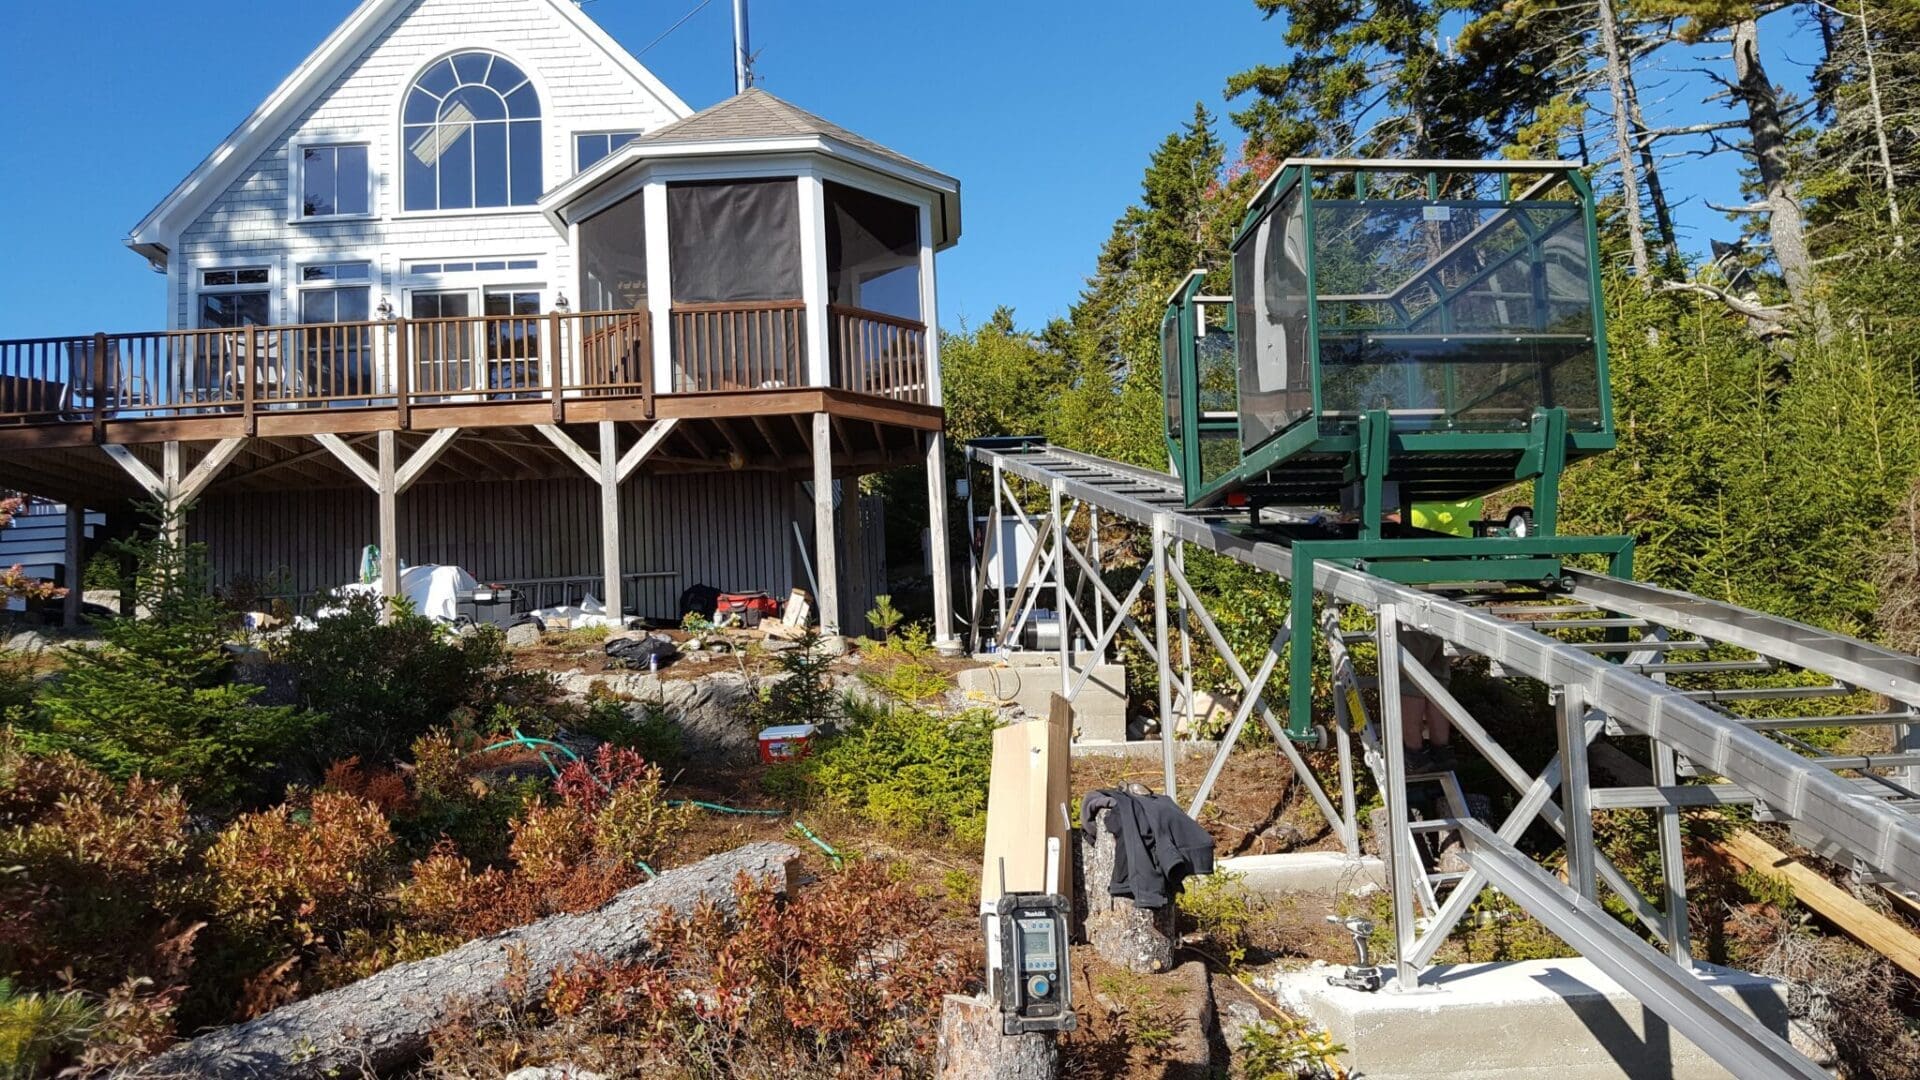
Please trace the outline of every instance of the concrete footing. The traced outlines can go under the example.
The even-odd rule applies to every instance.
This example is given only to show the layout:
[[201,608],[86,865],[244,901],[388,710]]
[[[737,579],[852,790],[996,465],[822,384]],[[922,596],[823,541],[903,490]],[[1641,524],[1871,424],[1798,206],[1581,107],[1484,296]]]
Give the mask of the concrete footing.
[[[957,681],[961,691],[978,692],[998,701],[1014,704],[1032,716],[1047,717],[1052,695],[1061,691],[1059,659],[1057,653],[1015,652],[975,656],[988,666],[959,672]],[[1075,739],[1126,740],[1126,715],[1127,701],[1124,666],[1104,662],[1097,666],[1075,699]]]
[[[1327,1030],[1333,1040],[1347,1048],[1344,1060],[1352,1072],[1376,1080],[1439,1076],[1506,1080],[1550,1076],[1557,1080],[1613,1080],[1654,1077],[1664,1080],[1721,1080],[1731,1075],[1586,960],[1577,958],[1437,966],[1428,972],[1419,991],[1366,993],[1330,986],[1326,978],[1339,969],[1325,965],[1263,979],[1284,1002]],[[1784,1037],[1789,1033],[1786,985],[1757,975],[1701,964],[1700,979],[1762,1026]]]
[[1365,891],[1368,886],[1385,888],[1385,872],[1382,860],[1373,856],[1352,857],[1341,851],[1305,851],[1231,857],[1216,861],[1216,870],[1243,875],[1243,886],[1254,892],[1270,895],[1304,893],[1342,895]]
[[[1141,740],[1084,739],[1073,742],[1072,751],[1075,756],[1115,757],[1156,761],[1164,760],[1161,741],[1157,738]],[[1214,741],[1195,742],[1175,741],[1176,759],[1199,756],[1210,757],[1218,751],[1218,743]]]

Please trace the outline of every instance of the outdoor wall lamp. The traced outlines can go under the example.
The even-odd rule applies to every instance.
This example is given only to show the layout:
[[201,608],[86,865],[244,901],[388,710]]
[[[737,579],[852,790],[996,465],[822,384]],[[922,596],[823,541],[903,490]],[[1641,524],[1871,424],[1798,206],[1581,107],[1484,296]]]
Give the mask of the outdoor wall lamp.
[[381,301],[376,309],[376,316],[383,321],[390,321],[394,319],[396,313],[390,297],[383,295]]
[[571,306],[567,296],[563,292],[557,295],[554,304],[554,309],[558,314],[565,315],[570,314],[571,310]]

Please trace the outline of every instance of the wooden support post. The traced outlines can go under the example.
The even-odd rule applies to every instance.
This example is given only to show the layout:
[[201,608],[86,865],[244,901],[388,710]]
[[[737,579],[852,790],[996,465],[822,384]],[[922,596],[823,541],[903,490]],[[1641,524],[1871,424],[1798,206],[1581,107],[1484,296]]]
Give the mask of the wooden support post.
[[388,602],[383,605],[383,619],[391,609],[391,601],[400,594],[400,562],[398,554],[396,431],[382,430],[377,433],[377,474],[378,518],[381,595]]
[[162,499],[164,516],[162,526],[169,544],[176,547],[184,544],[186,536],[185,527],[186,508],[181,499],[182,477],[181,445],[178,440],[170,440],[163,445],[163,462],[162,477],[164,492]]
[[960,643],[954,632],[954,615],[951,570],[949,499],[945,457],[947,440],[943,431],[929,433],[926,457],[929,509],[929,536],[934,614],[933,646],[943,654],[956,655],[960,652]]
[[816,599],[821,634],[832,635],[841,633],[838,562],[835,549],[834,490],[831,420],[829,414],[819,411],[812,416],[812,451],[815,522],[815,569],[819,594]]
[[599,481],[601,502],[601,521],[604,600],[608,617],[618,622],[625,616],[622,583],[619,497],[620,463],[615,422],[602,420],[598,423],[599,445]]
[[405,319],[401,319],[394,326],[394,382],[397,422],[402,430],[411,428],[410,400],[411,364],[409,352],[409,330]]
[[82,581],[85,522],[85,507],[69,500],[65,506],[64,583],[67,591],[62,606],[63,626],[70,630],[79,626],[84,585]]
[[91,418],[93,442],[97,445],[105,444],[105,424],[107,413],[107,400],[111,391],[107,383],[107,359],[108,339],[106,333],[95,333],[90,359],[91,399],[90,403],[92,407]]
[[548,372],[549,376],[548,385],[551,400],[552,422],[557,425],[563,423],[565,418],[564,391],[565,382],[562,357],[563,345],[563,328],[560,314],[556,311],[549,314],[549,353]]

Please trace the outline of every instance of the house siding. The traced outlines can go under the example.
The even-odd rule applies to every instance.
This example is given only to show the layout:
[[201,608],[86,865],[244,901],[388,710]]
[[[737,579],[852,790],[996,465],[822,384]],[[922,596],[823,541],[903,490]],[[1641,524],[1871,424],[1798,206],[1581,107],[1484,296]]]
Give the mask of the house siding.
[[[173,256],[181,271],[173,275],[167,324],[174,328],[193,327],[199,271],[209,267],[264,264],[273,268],[273,318],[278,322],[298,322],[296,267],[335,258],[372,261],[376,266],[375,303],[382,294],[401,306],[399,274],[403,260],[434,257],[531,256],[541,259],[540,270],[516,275],[513,284],[543,284],[549,295],[575,292],[573,259],[563,236],[534,208],[437,216],[401,215],[399,103],[412,81],[432,59],[465,48],[494,49],[519,63],[541,91],[544,179],[549,190],[573,174],[573,133],[613,129],[651,130],[675,119],[669,108],[542,0],[419,0],[364,51],[298,119],[182,232]],[[292,144],[331,140],[367,142],[374,183],[372,219],[312,224],[290,223],[290,189],[299,180],[289,165]]]

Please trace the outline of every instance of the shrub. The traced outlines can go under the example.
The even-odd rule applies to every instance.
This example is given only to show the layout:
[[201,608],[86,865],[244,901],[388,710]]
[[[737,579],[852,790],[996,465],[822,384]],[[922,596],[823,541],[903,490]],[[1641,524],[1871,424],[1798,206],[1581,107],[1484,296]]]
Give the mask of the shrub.
[[386,817],[377,806],[352,795],[325,790],[312,793],[307,806],[297,811],[291,803],[241,816],[220,833],[204,858],[211,881],[213,905],[227,931],[273,950],[299,949],[320,944],[335,945],[347,928],[372,921],[388,882],[394,838]]
[[56,1057],[74,1052],[85,1044],[99,1020],[99,1013],[83,995],[76,993],[20,993],[9,980],[0,977],[0,1080],[28,1080],[43,1075]]
[[392,761],[411,741],[459,710],[484,718],[500,706],[523,707],[545,703],[552,694],[551,677],[513,670],[501,631],[485,625],[460,635],[403,605],[383,624],[379,599],[364,593],[337,600],[334,612],[310,626],[289,632],[278,654],[293,669],[304,705],[329,717],[318,746],[320,761],[355,756],[372,765]]
[[449,1027],[436,1042],[428,1076],[494,1075],[527,1060],[551,1060],[563,1054],[578,1066],[621,1075],[696,1075],[723,1080],[777,1076],[905,1077],[930,1075],[941,995],[963,989],[973,974],[959,947],[938,937],[939,914],[906,885],[889,881],[877,867],[863,864],[779,903],[763,883],[739,883],[739,915],[730,918],[709,904],[687,915],[662,917],[651,932],[660,954],[652,963],[613,966],[587,957],[556,976],[535,1013],[493,1021],[477,1032],[468,1023]]
[[261,688],[231,681],[232,662],[224,647],[234,629],[231,615],[211,593],[204,548],[171,542],[162,528],[157,537],[126,543],[138,568],[131,585],[148,618],[108,618],[100,622],[101,647],[67,649],[63,676],[44,687],[23,738],[35,750],[69,752],[119,780],[138,775],[178,786],[197,802],[227,803],[236,799],[271,766],[283,760],[313,727],[315,719],[293,708],[261,706],[253,701]]
[[874,597],[874,606],[866,614],[867,620],[879,635],[882,641],[890,640],[894,630],[901,622],[904,616],[893,604],[891,595],[879,594]]
[[635,703],[608,696],[596,696],[589,701],[581,718],[571,723],[572,729],[618,747],[634,750],[649,761],[669,763],[678,759],[682,753],[684,737],[680,728],[659,705],[652,703]]
[[1194,927],[1232,968],[1237,969],[1244,961],[1255,917],[1252,896],[1244,885],[1244,874],[1216,870],[1213,874],[1188,879],[1185,888],[1176,901],[1179,913],[1191,920]]
[[993,714],[979,709],[950,717],[903,705],[884,709],[850,702],[853,722],[847,732],[821,740],[811,757],[770,770],[769,786],[791,794],[821,796],[879,825],[905,833],[946,833],[964,844],[984,840],[986,795],[991,767]]
[[1328,1033],[1301,1019],[1288,1017],[1277,1021],[1262,1021],[1249,1027],[1245,1033],[1243,1067],[1246,1080],[1290,1080],[1301,1077],[1338,1077],[1347,1075],[1337,1059],[1347,1048],[1334,1042]]
[[749,710],[749,719],[758,726],[831,723],[843,714],[841,696],[831,687],[828,671],[831,659],[821,647],[821,638],[815,629],[807,628],[798,640],[798,647],[778,654],[776,661],[784,676],[773,682],[755,708]]

